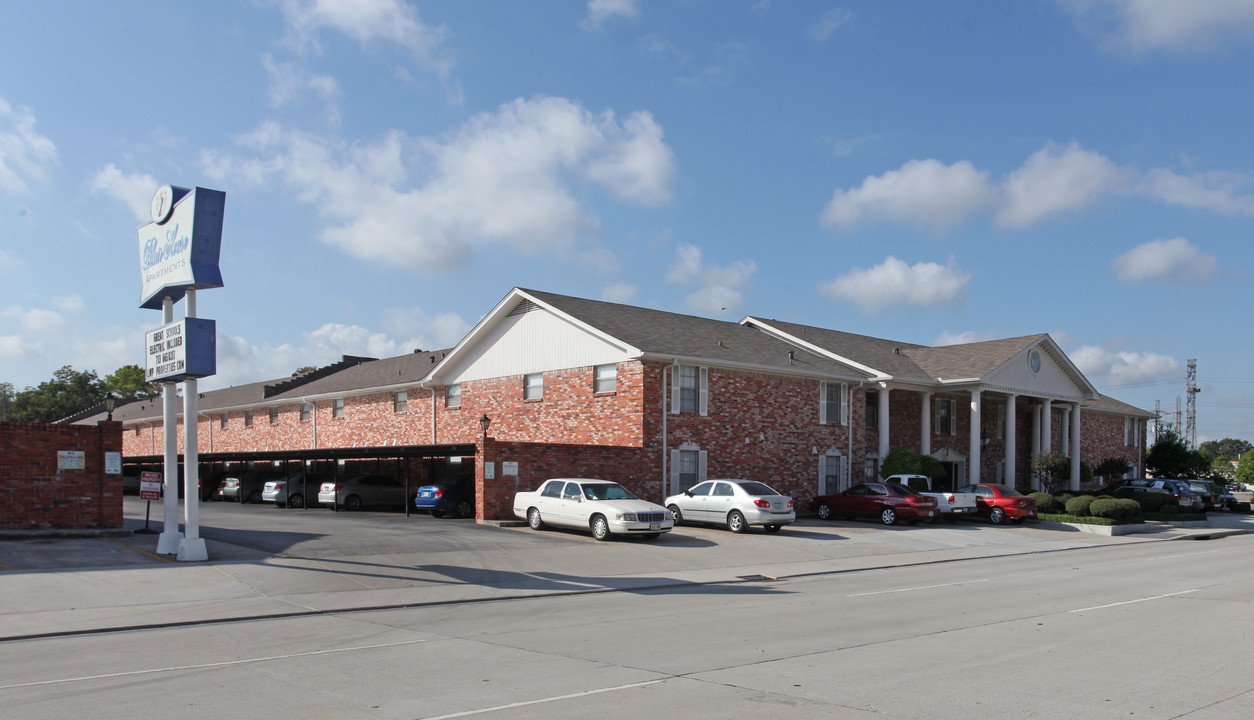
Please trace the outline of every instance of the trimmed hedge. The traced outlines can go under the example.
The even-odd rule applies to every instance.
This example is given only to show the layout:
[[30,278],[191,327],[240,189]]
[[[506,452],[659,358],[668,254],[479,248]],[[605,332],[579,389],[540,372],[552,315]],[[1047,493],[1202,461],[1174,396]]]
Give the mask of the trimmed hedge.
[[1042,492],[1033,492],[1030,495],[1035,501],[1038,512],[1053,512],[1056,503],[1054,497],[1048,493]]
[[1094,502],[1095,498],[1090,495],[1080,495],[1069,499],[1065,501],[1065,510],[1067,514],[1082,517],[1090,515],[1090,505]]
[[1118,520],[1129,520],[1140,514],[1142,510],[1140,505],[1134,499],[1121,499],[1105,497],[1094,499],[1088,508],[1088,512],[1094,517],[1107,518]]

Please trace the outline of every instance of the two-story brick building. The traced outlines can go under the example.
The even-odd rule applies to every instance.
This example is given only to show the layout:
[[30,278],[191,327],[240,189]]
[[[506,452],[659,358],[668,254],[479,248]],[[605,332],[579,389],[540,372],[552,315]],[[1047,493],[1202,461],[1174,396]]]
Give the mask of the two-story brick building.
[[[617,480],[655,501],[707,477],[742,477],[764,481],[803,500],[873,476],[890,449],[904,447],[939,459],[952,482],[1031,482],[1030,455],[1052,450],[1072,457],[1072,485],[1078,488],[1079,464],[1123,457],[1139,475],[1144,466],[1145,423],[1153,414],[1100,395],[1047,334],[940,347],[927,347],[754,317],[730,322],[515,288],[453,349],[378,360],[351,358],[307,376],[204,393],[200,401],[199,449],[202,454],[397,447],[429,457],[475,452],[480,518],[508,517],[513,491],[534,487],[549,476],[594,476]],[[121,408],[127,457],[158,455],[162,445],[159,401]],[[481,432],[481,419],[490,419],[489,432]]]

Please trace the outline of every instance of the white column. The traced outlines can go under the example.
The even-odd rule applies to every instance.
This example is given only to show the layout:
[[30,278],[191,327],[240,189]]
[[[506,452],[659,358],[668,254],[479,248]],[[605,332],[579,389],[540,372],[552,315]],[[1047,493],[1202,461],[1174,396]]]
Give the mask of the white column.
[[[1041,452],[1040,440],[1041,436],[1040,428],[1041,424],[1041,407],[1038,403],[1031,406],[1032,419],[1031,436],[1031,455],[1034,456]],[[1040,488],[1035,471],[1030,468],[1029,475],[1031,487],[1039,490]]]
[[1070,415],[1071,457],[1071,481],[1070,486],[1072,490],[1079,490],[1081,478],[1080,466],[1081,460],[1081,411],[1080,404],[1076,402]]
[[881,464],[890,452],[889,433],[889,390],[885,384],[881,382],[878,394],[878,432],[879,438],[878,451]]
[[[163,382],[164,480],[163,517],[163,531],[158,537],[157,554],[176,554],[183,534],[179,531],[178,518],[178,486],[176,382]],[[173,323],[173,298],[166,297],[163,301],[163,324]]]
[[1017,437],[1016,424],[1016,402],[1017,396],[1012,394],[1007,397],[1005,432],[1006,432],[1005,445],[1006,485],[1016,488],[1016,479],[1015,470],[1017,466],[1016,453],[1017,449],[1016,442]]
[[970,426],[968,483],[973,484],[980,482],[982,453],[981,435],[982,416],[981,411],[981,391],[976,389],[971,391],[970,412]]
[[921,410],[921,424],[920,453],[923,455],[931,455],[931,450],[930,440],[931,432],[931,405],[932,393],[928,392],[922,393]]
[[[184,473],[185,480],[184,511],[185,535],[180,541],[177,553],[177,561],[208,561],[207,546],[198,533],[198,515],[200,496],[198,458],[198,382],[196,378],[187,378],[184,382]],[[187,290],[185,296],[185,310],[187,318],[196,318],[196,290]]]

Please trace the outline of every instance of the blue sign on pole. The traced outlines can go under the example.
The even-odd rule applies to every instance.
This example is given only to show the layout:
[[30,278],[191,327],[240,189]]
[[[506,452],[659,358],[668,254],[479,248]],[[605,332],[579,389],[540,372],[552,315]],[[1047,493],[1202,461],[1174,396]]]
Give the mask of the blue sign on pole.
[[200,188],[190,190],[167,185],[162,187],[153,198],[151,212],[153,221],[137,229],[142,283],[141,308],[160,309],[167,296],[177,302],[189,290],[223,287],[219,260],[225,198],[225,192]]

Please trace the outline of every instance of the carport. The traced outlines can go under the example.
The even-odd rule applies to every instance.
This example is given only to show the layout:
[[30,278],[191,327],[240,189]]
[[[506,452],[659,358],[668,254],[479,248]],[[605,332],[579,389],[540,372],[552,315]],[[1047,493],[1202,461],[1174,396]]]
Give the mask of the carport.
[[[476,445],[472,443],[450,444],[267,451],[200,453],[198,457],[200,478],[204,479],[252,470],[275,470],[289,478],[298,473],[318,473],[333,480],[367,472],[395,477],[404,483],[406,498],[421,485],[436,483],[468,473],[473,475],[475,468]],[[163,455],[127,456],[123,460],[123,475],[136,475],[145,470],[164,471]],[[178,457],[179,486],[182,490],[184,456],[180,453]],[[411,515],[410,502],[406,502],[405,514]]]

